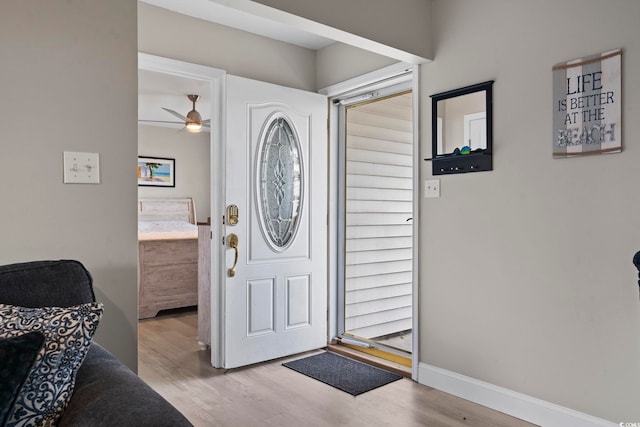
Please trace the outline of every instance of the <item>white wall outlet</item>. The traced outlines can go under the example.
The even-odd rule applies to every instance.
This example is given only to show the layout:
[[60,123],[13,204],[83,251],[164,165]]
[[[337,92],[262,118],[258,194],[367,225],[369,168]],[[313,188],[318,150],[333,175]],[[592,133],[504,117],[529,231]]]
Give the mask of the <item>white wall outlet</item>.
[[65,184],[72,183],[83,183],[98,184],[100,183],[99,160],[99,153],[68,152],[63,152],[63,166],[64,170],[63,181]]
[[440,179],[434,179],[432,180],[424,180],[424,198],[440,198]]

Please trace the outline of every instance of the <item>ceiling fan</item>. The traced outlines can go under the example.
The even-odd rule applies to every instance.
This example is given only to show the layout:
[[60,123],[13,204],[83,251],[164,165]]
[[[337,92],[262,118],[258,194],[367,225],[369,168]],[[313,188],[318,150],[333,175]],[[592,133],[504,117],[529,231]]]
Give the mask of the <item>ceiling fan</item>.
[[210,128],[210,119],[202,120],[200,113],[196,109],[195,105],[201,96],[193,94],[190,94],[186,96],[191,101],[193,106],[191,111],[185,116],[169,108],[161,107],[164,110],[173,115],[181,120],[181,122],[171,121],[149,120],[138,120],[144,122],[169,123],[183,123],[188,131],[193,132],[199,132],[202,127]]

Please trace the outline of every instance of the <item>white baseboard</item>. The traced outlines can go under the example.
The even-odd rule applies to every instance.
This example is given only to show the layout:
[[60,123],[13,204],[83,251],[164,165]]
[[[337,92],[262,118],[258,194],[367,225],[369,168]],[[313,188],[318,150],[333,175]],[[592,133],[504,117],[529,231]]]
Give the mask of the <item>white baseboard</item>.
[[418,365],[418,382],[422,384],[451,394],[529,422],[545,427],[607,427],[620,426],[615,423],[595,417],[501,387],[423,363]]

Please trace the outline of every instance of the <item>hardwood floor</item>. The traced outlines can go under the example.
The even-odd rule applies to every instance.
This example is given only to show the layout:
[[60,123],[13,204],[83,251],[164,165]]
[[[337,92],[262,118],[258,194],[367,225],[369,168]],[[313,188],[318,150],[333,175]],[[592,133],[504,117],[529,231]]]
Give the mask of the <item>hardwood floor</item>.
[[405,378],[355,397],[282,366],[284,361],[301,357],[301,355],[232,370],[214,369],[210,364],[208,351],[201,351],[196,340],[197,328],[197,313],[181,311],[139,321],[139,375],[150,385],[181,411],[196,427],[225,426],[235,427],[270,426],[426,426],[441,427],[457,426],[516,427],[533,425],[512,417],[416,383]]

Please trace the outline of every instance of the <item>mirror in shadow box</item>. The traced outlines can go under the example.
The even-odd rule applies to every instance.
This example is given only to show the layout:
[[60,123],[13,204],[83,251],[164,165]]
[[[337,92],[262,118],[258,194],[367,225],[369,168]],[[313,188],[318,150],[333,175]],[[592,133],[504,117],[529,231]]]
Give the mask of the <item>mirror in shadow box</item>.
[[438,175],[485,171],[492,170],[492,87],[494,80],[473,85],[432,95],[432,159],[424,159],[432,161],[432,175]]

